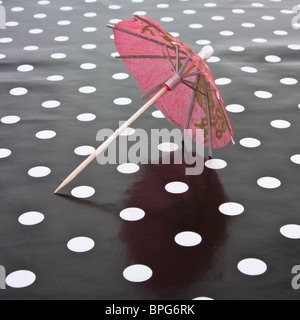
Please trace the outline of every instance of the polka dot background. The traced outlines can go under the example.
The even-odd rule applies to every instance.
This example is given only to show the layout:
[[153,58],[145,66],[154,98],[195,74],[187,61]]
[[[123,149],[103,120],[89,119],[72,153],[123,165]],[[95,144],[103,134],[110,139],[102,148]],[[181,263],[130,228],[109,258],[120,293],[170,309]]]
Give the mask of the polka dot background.
[[[248,299],[299,299],[299,293],[291,288],[292,267],[300,264],[299,171],[300,158],[299,131],[300,124],[299,69],[300,31],[291,27],[297,0],[263,0],[256,2],[217,0],[210,2],[191,0],[124,0],[120,1],[84,0],[27,0],[0,1],[7,11],[6,29],[0,31],[1,98],[0,119],[0,202],[0,264],[6,268],[6,290],[0,290],[0,299],[174,299],[197,300]],[[207,44],[214,46],[215,54],[208,62],[218,85],[234,130],[236,145],[216,150],[212,160],[205,159],[204,172],[196,177],[185,175],[186,165],[130,163],[129,159],[113,165],[92,164],[57,197],[52,192],[72,170],[101,143],[96,137],[99,130],[105,128],[116,129],[120,121],[128,119],[143,103],[138,86],[121,61],[113,59],[116,53],[112,33],[105,25],[131,18],[134,13],[147,16],[197,51]],[[174,128],[154,106],[125,132],[122,137],[134,136],[138,127],[150,132],[154,128]],[[167,141],[156,146],[162,157],[171,156],[171,161],[183,147]]]

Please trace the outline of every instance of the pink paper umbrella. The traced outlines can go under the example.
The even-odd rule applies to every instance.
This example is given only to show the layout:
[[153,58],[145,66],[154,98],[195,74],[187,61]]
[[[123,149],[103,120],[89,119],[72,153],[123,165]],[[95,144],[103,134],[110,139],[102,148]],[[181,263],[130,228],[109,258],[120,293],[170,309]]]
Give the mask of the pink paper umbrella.
[[146,97],[152,98],[156,92],[162,88],[166,88],[169,92],[160,98],[155,104],[167,119],[182,129],[190,129],[192,133],[192,139],[196,141],[196,129],[203,129],[205,136],[205,146],[210,149],[209,153],[212,157],[212,149],[224,147],[231,139],[233,135],[232,129],[224,107],[223,101],[210,70],[204,61],[206,57],[201,57],[183,43],[162,29],[159,25],[148,18],[136,15],[133,20],[120,22],[113,28],[116,47],[120,56],[116,57],[122,59],[128,70],[135,78]]
[[183,130],[195,141],[199,143],[199,128],[205,133],[200,142],[209,148],[209,157],[212,158],[212,150],[226,146],[231,140],[234,144],[232,129],[224,107],[224,104],[211,72],[205,62],[213,54],[213,50],[210,46],[204,47],[198,55],[190,48],[164,30],[155,22],[146,17],[136,15],[132,21],[122,21],[115,26],[107,25],[114,30],[115,44],[119,54],[118,58],[122,59],[128,70],[135,78],[144,94],[144,98],[149,98],[148,102],[129,119],[73,172],[67,178],[54,193],[56,193],[69,183],[81,172],[122,133],[137,119],[154,104],[163,114],[165,118]]

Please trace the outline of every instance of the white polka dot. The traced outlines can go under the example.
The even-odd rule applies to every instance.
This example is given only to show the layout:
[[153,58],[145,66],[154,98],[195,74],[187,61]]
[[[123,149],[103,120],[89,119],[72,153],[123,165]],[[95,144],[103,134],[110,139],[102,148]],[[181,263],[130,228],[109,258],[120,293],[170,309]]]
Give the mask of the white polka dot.
[[121,133],[120,136],[129,136],[134,135],[136,131],[135,130],[135,129],[129,127]]
[[11,115],[12,116],[7,116],[2,118],[1,121],[4,124],[10,124],[8,125],[18,123],[21,119],[21,118],[17,116]]
[[208,301],[212,301],[215,299],[208,297],[203,297],[205,296],[201,297],[197,297],[193,299],[193,300],[197,301],[196,300]]
[[71,192],[72,195],[77,198],[82,199],[88,198],[92,197],[95,193],[95,189],[91,187],[87,186],[81,186],[74,188]]
[[92,50],[97,48],[97,45],[93,44],[84,44],[86,45],[82,45],[82,49],[88,50]]
[[64,6],[59,9],[62,11],[72,11],[73,9],[73,7],[69,6]]
[[28,287],[33,284],[36,280],[36,276],[33,272],[26,270],[18,270],[20,271],[16,271],[8,275],[6,279],[6,283],[9,287],[14,288],[23,288]]
[[209,63],[215,63],[220,62],[221,59],[219,57],[213,56],[206,61]]
[[113,10],[117,10],[122,8],[121,7],[120,5],[109,5],[109,7],[108,8]]
[[287,46],[289,47],[288,48],[292,50],[300,50],[300,45],[298,44],[291,44]]
[[13,12],[23,12],[24,10],[24,8],[22,7],[14,7],[10,10]]
[[189,15],[196,14],[196,10],[192,10],[188,9],[186,10],[184,10],[183,13]]
[[240,140],[240,144],[244,147],[249,148],[256,148],[260,146],[261,144],[261,143],[258,139],[252,138],[245,138]]
[[4,54],[0,54],[0,58],[1,60],[6,58],[6,55]]
[[241,52],[245,51],[245,48],[241,46],[233,46],[229,48],[230,51],[237,52]]
[[10,43],[14,40],[12,38],[6,37],[4,38],[0,38],[0,43],[4,44],[9,43]]
[[266,43],[267,41],[267,39],[261,38],[256,38],[252,39],[252,42],[257,43]]
[[236,14],[244,14],[245,12],[245,10],[241,9],[233,9],[232,12]]
[[54,82],[58,81],[62,81],[64,78],[63,76],[59,75],[53,75],[46,78],[48,79],[46,80]]
[[124,80],[129,78],[129,75],[126,73],[116,73],[118,74],[114,74],[112,77],[113,79],[118,80]]
[[98,31],[97,30],[97,28],[93,27],[87,27],[83,29],[83,32],[89,33],[94,32]]
[[220,79],[216,79],[215,82],[217,85],[227,85],[231,83],[232,81],[231,79],[227,78],[218,78]]
[[165,118],[163,114],[160,110],[159,110],[152,112],[152,116],[155,118],[161,119]]
[[177,144],[173,143],[163,143],[159,145],[158,144],[158,149],[163,152],[173,152],[179,149],[179,146]]
[[172,17],[164,17],[160,19],[162,22],[173,22],[174,20],[174,18]]
[[175,240],[176,243],[181,246],[187,247],[191,247],[199,245],[202,241],[202,237],[197,233],[188,231],[187,232],[183,232],[176,235]]
[[30,31],[29,29],[29,33],[35,35],[42,34],[44,32],[43,29],[31,29]]
[[3,159],[8,157],[13,153],[8,149],[4,148],[0,148],[0,159]]
[[256,97],[264,99],[268,99],[272,98],[273,95],[269,92],[265,91],[257,91],[254,93]]
[[251,67],[244,66],[246,67],[242,67],[241,69],[243,72],[250,73],[256,73],[259,71],[255,68]]
[[54,59],[63,59],[67,57],[68,56],[64,53],[53,53],[55,54],[51,54],[51,58]]
[[252,3],[251,6],[256,7],[260,7],[258,8],[263,7],[264,7],[264,4],[260,3]]
[[77,120],[84,122],[88,122],[92,121],[96,119],[96,115],[91,113],[83,113],[85,114],[81,114],[77,116]]
[[39,139],[45,140],[54,138],[56,136],[56,132],[51,130],[44,130],[42,131],[41,131],[37,133],[36,132],[36,137]]
[[91,70],[97,68],[97,65],[92,63],[83,63],[85,64],[81,64],[80,68],[84,70]]
[[157,6],[156,7],[161,9],[168,8],[169,8],[169,4],[157,4]]
[[80,88],[79,87],[79,92],[86,94],[88,94],[96,92],[97,90],[95,87],[91,86],[85,86]]
[[205,3],[204,6],[210,8],[216,7],[218,5],[215,3]]
[[58,21],[57,24],[61,26],[66,26],[71,24],[71,21],[67,20],[60,20],[62,21]]
[[29,176],[36,178],[40,178],[48,176],[51,172],[51,170],[47,167],[42,166],[38,166],[33,168],[28,171]]
[[189,190],[189,186],[187,184],[180,182],[170,182],[172,183],[168,183],[165,187],[165,190],[170,193],[175,194],[179,194],[187,192]]
[[23,225],[28,226],[36,225],[40,223],[44,220],[44,216],[43,214],[39,212],[31,211],[32,212],[27,212],[21,215],[18,219],[19,223]]
[[290,127],[291,126],[290,122],[283,120],[275,120],[271,122],[271,126],[278,129],[285,129]]
[[62,104],[59,101],[55,100],[48,100],[50,101],[46,101],[42,103],[42,106],[45,108],[50,108],[48,109],[55,108],[56,108],[60,106]]
[[35,69],[34,68],[32,65],[21,65],[16,69],[20,72],[29,72]]
[[226,110],[233,113],[240,113],[245,111],[245,107],[239,104],[231,104],[227,106],[226,105]]
[[128,105],[132,103],[132,100],[128,98],[120,97],[122,98],[118,98],[114,100],[114,104],[119,105]]
[[23,48],[25,51],[36,51],[40,48],[37,46],[27,46]]
[[138,265],[134,265],[130,266],[124,270],[123,275],[125,279],[131,282],[139,283],[147,281],[153,276],[153,272],[152,271],[148,266],[142,265],[136,264]]
[[35,13],[34,18],[39,19],[43,19],[47,17],[47,14],[41,13],[37,14],[36,15]]
[[293,155],[290,159],[293,163],[298,164],[300,164],[300,154],[295,154],[297,155]]
[[198,40],[195,42],[199,45],[203,45],[203,46],[211,44],[211,41],[209,40],[201,39],[203,40]]
[[298,83],[298,81],[296,79],[292,78],[283,78],[279,81],[283,84],[288,85],[294,85]]
[[283,226],[280,230],[280,233],[285,237],[291,239],[300,239],[300,225],[291,224]]
[[232,202],[222,204],[219,208],[219,211],[223,214],[229,216],[236,216],[241,214],[244,212],[244,208],[241,204]]
[[242,273],[246,275],[253,276],[258,276],[264,274],[267,270],[267,265],[262,261],[258,259],[250,258],[248,259],[246,259],[239,262],[238,266],[238,270]]
[[267,189],[275,189],[280,187],[281,185],[281,181],[279,179],[272,177],[261,177],[257,182],[260,187]]
[[199,29],[203,28],[203,25],[201,24],[190,24],[189,27],[193,29]]
[[275,19],[275,17],[266,15],[267,16],[262,16],[262,18],[261,16],[262,20],[269,21],[274,21]]
[[87,237],[77,237],[72,239],[68,242],[67,246],[70,251],[78,253],[82,253],[87,252],[91,250],[95,247],[95,242],[91,239]]
[[210,159],[205,162],[205,166],[210,169],[214,169],[217,170],[225,168],[227,165],[226,161],[219,159]]
[[15,88],[10,90],[10,94],[16,96],[20,96],[24,95],[28,93],[28,90],[27,89],[22,87],[17,87],[19,88]]
[[288,35],[288,32],[283,30],[275,30],[273,33],[276,35],[280,36],[284,36]]
[[129,208],[125,209],[120,212],[120,216],[123,220],[130,221],[137,221],[142,219],[145,217],[145,213],[142,209],[136,208],[132,207],[134,208]]
[[212,16],[211,19],[215,21],[224,21],[225,19],[225,17],[221,16]]
[[120,173],[127,174],[132,174],[138,172],[140,168],[139,167],[137,164],[131,163],[126,163],[119,165],[117,168],[117,169]]
[[254,28],[255,26],[255,24],[253,23],[242,23],[241,26],[245,28]]
[[95,12],[88,12],[83,14],[85,15],[84,16],[88,18],[90,18],[97,17],[97,13]]
[[95,152],[95,148],[90,146],[79,146],[81,147],[77,147],[74,151],[75,154],[82,156],[88,156]]
[[54,40],[58,42],[65,42],[69,40],[69,37],[65,36],[58,36],[57,38],[56,36]]
[[234,32],[225,30],[223,31],[222,32],[221,30],[220,35],[225,36],[233,36],[234,34]]
[[281,60],[281,58],[275,55],[269,55],[265,57],[265,59],[267,62],[276,63],[280,62]]

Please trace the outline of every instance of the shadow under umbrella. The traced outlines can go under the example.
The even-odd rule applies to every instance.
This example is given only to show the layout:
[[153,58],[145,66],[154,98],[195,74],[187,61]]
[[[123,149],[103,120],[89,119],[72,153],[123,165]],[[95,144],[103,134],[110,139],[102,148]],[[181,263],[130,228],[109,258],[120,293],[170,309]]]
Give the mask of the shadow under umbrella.
[[[215,170],[205,168],[201,175],[186,176],[186,164],[174,164],[175,152],[171,156],[171,164],[143,165],[141,172],[141,179],[130,188],[128,200],[126,204],[128,208],[139,208],[146,212],[143,219],[133,222],[123,221],[119,235],[121,240],[127,245],[128,264],[140,264],[148,266],[153,272],[153,276],[144,285],[152,290],[161,298],[165,297],[170,298],[174,295],[178,297],[179,292],[187,289],[191,284],[217,276],[214,270],[217,260],[219,250],[223,247],[227,237],[226,232],[226,217],[219,212],[219,206],[227,201],[227,196]],[[201,236],[202,241],[197,245],[189,247],[180,245],[175,241],[175,237],[182,232],[192,232]],[[189,188],[186,192],[178,194],[171,193],[166,190],[166,185],[173,182],[185,183]]]

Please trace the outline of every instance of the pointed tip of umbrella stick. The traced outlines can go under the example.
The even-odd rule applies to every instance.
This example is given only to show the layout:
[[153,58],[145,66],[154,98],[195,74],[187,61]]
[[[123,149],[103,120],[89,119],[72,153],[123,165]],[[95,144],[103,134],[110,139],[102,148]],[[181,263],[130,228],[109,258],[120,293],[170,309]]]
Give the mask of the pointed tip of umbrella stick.
[[114,29],[116,27],[113,25],[109,24],[105,25],[109,28]]

